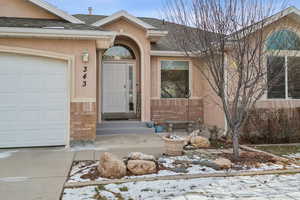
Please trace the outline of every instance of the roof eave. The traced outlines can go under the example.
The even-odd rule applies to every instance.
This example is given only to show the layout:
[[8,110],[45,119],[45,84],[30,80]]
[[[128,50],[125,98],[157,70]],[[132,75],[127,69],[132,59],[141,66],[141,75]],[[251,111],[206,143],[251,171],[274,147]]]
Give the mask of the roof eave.
[[0,37],[8,37],[29,38],[34,38],[32,37],[41,38],[55,38],[76,39],[84,39],[88,40],[107,39],[109,38],[114,39],[116,35],[116,32],[106,31],[82,30],[70,30],[60,29],[38,28],[29,28],[7,27],[0,27]]
[[64,19],[69,22],[77,24],[83,24],[86,23],[73,16],[61,10],[50,4],[49,3],[42,0],[27,0],[30,2],[46,10],[55,15]]
[[[288,16],[292,14],[294,14],[300,18],[300,10],[292,6],[292,7],[287,8],[279,12],[268,18],[263,21],[253,25],[255,27],[250,29],[248,33],[246,35],[249,35],[257,31],[263,27],[265,27],[275,22],[284,17]],[[229,38],[233,38],[234,36],[235,35],[240,33],[238,32],[237,32],[230,35]],[[244,36],[245,34],[245,33],[243,34]],[[265,24],[262,24],[263,23]]]
[[123,10],[122,10],[105,18],[93,23],[92,26],[94,26],[98,27],[102,26],[106,24],[108,24],[118,19],[123,17],[136,24],[140,26],[145,29],[155,29],[157,28],[141,20],[134,16]]
[[167,51],[161,50],[151,50],[150,53],[151,56],[155,56],[170,57],[168,56],[173,57],[188,57],[186,53],[187,52],[179,51],[171,51],[165,50]]
[[155,42],[159,41],[162,37],[164,37],[168,35],[168,31],[158,30],[148,30],[147,33],[147,37],[151,42]]

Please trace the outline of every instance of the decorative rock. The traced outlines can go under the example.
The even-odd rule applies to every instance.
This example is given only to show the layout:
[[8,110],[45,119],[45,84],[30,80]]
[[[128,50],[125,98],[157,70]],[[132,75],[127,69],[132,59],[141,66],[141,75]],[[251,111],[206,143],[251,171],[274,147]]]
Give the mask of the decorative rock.
[[221,170],[221,168],[213,162],[211,161],[206,160],[202,161],[193,161],[192,164],[199,165],[211,168],[215,170]]
[[127,167],[130,172],[135,175],[142,175],[156,173],[156,163],[152,161],[140,160],[129,160],[127,164]]
[[187,150],[193,150],[198,149],[191,145],[187,145],[184,147],[184,151],[185,150],[189,151]]
[[200,130],[198,129],[199,130],[195,130],[189,135],[190,137],[199,136]]
[[185,168],[175,168],[173,169],[170,170],[176,173],[188,173],[188,170]]
[[230,169],[232,167],[232,163],[229,159],[223,158],[219,158],[215,160],[214,163],[220,167],[220,169]]
[[126,166],[123,161],[122,161],[114,156],[113,154],[106,152],[100,155],[100,163],[97,169],[98,169],[99,172],[101,177],[113,179],[116,178],[121,178],[125,176],[127,171]]
[[156,160],[154,156],[153,155],[149,155],[139,152],[131,152],[130,154],[129,152],[128,159],[129,160],[143,160],[154,161]]
[[207,127],[203,125],[203,126],[199,131],[198,136],[201,136],[207,139],[210,139],[211,137],[211,133],[208,127]]
[[200,136],[195,136],[191,138],[191,143],[194,147],[199,148],[208,148],[210,145],[210,143],[208,139],[204,137]]

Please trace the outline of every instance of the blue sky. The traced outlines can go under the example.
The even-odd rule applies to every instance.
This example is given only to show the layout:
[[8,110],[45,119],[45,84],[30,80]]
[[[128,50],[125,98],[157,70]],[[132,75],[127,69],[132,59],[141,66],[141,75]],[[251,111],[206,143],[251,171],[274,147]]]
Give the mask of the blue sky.
[[71,14],[87,14],[89,6],[93,7],[93,14],[100,14],[109,15],[123,9],[136,16],[140,16],[159,17],[158,15],[159,11],[162,7],[162,0],[46,0],[46,1],[67,12]]
[[[159,11],[162,7],[163,0],[46,0],[46,1],[67,12],[71,14],[86,14],[88,13],[87,9],[90,5],[94,9],[93,14],[100,14],[109,15],[122,9],[126,10],[133,15],[138,16],[155,17],[160,18]],[[300,0],[288,0],[288,5],[293,5],[300,8]],[[273,2],[280,4],[283,0],[273,0]]]

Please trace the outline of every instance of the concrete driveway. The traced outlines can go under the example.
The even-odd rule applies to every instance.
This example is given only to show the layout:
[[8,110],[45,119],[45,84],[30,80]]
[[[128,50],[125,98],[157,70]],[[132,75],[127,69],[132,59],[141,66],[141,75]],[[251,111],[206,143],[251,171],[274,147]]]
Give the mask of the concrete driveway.
[[57,200],[59,199],[66,179],[74,157],[74,152],[67,151],[63,148],[48,148],[46,149],[24,149],[4,150],[0,150],[0,199],[11,200]]

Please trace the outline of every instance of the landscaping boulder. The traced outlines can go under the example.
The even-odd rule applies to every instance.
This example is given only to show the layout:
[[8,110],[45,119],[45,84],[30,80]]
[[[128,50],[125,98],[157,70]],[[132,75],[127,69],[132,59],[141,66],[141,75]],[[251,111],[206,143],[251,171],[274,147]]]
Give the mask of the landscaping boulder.
[[210,143],[208,139],[204,137],[200,136],[193,136],[191,139],[191,143],[194,147],[199,148],[208,148],[210,145]]
[[156,173],[157,169],[156,168],[156,163],[152,161],[142,160],[129,160],[127,164],[127,167],[130,172],[135,175],[142,175]]
[[185,138],[185,145],[187,145],[191,144],[191,140],[193,136],[194,137],[198,136],[198,135],[200,131],[198,128],[197,130],[195,130],[187,136]]
[[202,125],[201,129],[199,131],[198,136],[201,136],[207,139],[210,139],[211,137],[211,133],[208,127],[204,125]]
[[142,160],[155,161],[156,159],[153,155],[149,155],[139,152],[131,152],[130,154],[129,152],[128,159],[129,160]]
[[223,158],[219,158],[215,160],[214,163],[218,166],[219,166],[220,169],[230,169],[232,167],[232,163],[229,159]]
[[99,172],[101,177],[113,179],[116,178],[121,178],[125,176],[127,171],[126,166],[123,161],[117,158],[113,155],[110,153],[106,152],[100,155],[100,163],[97,169],[98,169]]

